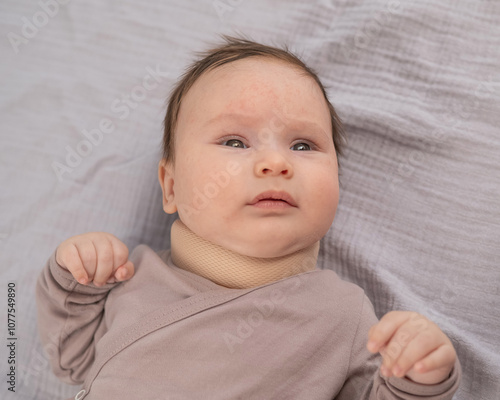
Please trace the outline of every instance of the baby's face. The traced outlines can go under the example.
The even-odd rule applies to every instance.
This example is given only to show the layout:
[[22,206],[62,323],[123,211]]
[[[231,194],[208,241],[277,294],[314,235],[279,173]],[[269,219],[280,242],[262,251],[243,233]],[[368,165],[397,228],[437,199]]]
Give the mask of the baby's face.
[[301,71],[284,63],[260,58],[250,58],[230,63],[204,74],[193,86],[182,101],[175,138],[175,166],[160,164],[160,181],[164,194],[164,210],[169,213],[178,211],[180,219],[196,234],[212,242],[242,254],[257,257],[275,257],[288,254],[311,245],[325,235],[333,221],[338,201],[338,172],[336,155],[331,132],[330,116],[326,102],[317,84]]

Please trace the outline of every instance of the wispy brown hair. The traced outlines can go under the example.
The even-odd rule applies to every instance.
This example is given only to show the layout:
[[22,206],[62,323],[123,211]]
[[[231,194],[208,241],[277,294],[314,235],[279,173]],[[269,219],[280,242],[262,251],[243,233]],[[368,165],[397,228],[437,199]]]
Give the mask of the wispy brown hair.
[[251,57],[262,57],[281,61],[298,68],[317,83],[322,92],[330,113],[332,129],[332,136],[338,160],[343,148],[345,137],[341,121],[329,100],[323,85],[315,72],[286,48],[282,49],[261,44],[247,39],[223,35],[224,43],[220,46],[199,54],[201,58],[189,67],[175,86],[169,98],[167,110],[164,122],[163,153],[163,158],[168,162],[174,162],[175,155],[174,151],[175,133],[179,112],[183,99],[191,87],[204,73],[231,62]]

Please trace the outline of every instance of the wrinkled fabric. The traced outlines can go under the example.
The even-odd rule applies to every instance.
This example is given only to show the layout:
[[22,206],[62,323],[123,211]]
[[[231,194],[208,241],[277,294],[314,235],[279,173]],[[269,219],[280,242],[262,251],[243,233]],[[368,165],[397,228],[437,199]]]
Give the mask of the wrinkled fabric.
[[366,346],[369,328],[377,321],[371,304],[359,287],[343,281],[332,271],[314,270],[251,289],[228,289],[173,265],[168,251],[158,254],[145,245],[139,245],[129,257],[136,267],[136,273],[129,281],[100,287],[80,285],[55,262],[55,254],[51,257],[38,282],[37,299],[39,310],[39,326],[43,343],[58,343],[50,360],[54,373],[68,383],[83,384],[81,399],[135,400],[139,398],[156,399],[336,399],[341,400],[364,399],[415,399],[414,394],[426,399],[451,399],[460,382],[460,368],[458,362],[449,379],[438,385],[419,385],[408,380],[390,378],[387,383],[378,373],[379,357],[368,352]]

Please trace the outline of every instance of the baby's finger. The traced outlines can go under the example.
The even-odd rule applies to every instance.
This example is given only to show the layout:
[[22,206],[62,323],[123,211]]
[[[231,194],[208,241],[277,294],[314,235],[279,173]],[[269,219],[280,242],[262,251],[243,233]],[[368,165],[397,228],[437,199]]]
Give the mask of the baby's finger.
[[416,362],[414,366],[415,371],[421,374],[437,370],[443,368],[448,371],[449,371],[454,364],[456,360],[456,354],[455,350],[451,344],[445,343],[422,359]]
[[127,280],[131,278],[134,274],[134,267],[133,263],[129,260],[124,265],[119,267],[116,271],[114,275],[115,280],[119,282]]
[[445,337],[436,325],[420,314],[414,314],[400,327],[391,340],[387,350],[384,355],[384,364],[395,376],[403,376],[406,371],[409,370],[417,358],[421,358],[440,344],[439,338],[443,339]]
[[101,236],[93,241],[97,254],[97,266],[93,281],[96,286],[103,286],[107,281],[113,274],[114,268],[114,259],[113,248],[112,244],[108,238],[104,236]]
[[115,237],[111,235],[110,241],[113,248],[114,264],[114,271],[116,272],[117,269],[127,263],[128,259],[129,252],[127,246],[121,241]]
[[392,337],[387,345],[379,350],[379,351],[383,358],[383,366],[388,370],[393,372],[394,375],[397,375],[395,370],[392,371],[398,360],[408,345],[415,337],[418,333],[411,330],[406,327],[407,324],[403,324],[396,332]]
[[97,257],[95,248],[91,240],[87,240],[74,242],[74,245],[77,249],[81,263],[88,277],[88,282],[91,282],[93,280],[95,272],[97,265]]
[[386,346],[398,328],[410,319],[414,313],[396,311],[392,311],[383,316],[379,322],[370,329],[369,334],[369,339],[367,347],[370,352],[375,353],[379,351],[382,347]]
[[394,375],[400,377],[404,376],[418,361],[430,354],[443,344],[442,340],[436,340],[436,336],[434,334],[434,330],[428,329],[417,334],[402,348],[400,354],[391,362],[389,367]]
[[60,246],[56,251],[56,262],[61,266],[70,272],[73,276],[79,283],[84,285],[89,282],[89,278],[87,273],[82,263],[77,247],[72,243],[68,243]]

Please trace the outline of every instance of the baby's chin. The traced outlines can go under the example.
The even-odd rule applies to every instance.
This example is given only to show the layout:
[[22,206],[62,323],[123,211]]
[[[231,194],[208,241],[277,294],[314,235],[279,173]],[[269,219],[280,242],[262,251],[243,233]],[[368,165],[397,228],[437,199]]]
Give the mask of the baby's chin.
[[322,236],[317,231],[312,235],[288,235],[284,232],[277,232],[273,235],[259,234],[255,232],[250,232],[250,228],[236,232],[225,229],[216,229],[214,225],[206,226],[202,226],[199,224],[189,224],[193,221],[183,221],[189,229],[202,238],[225,249],[239,254],[245,256],[259,258],[273,258],[286,256],[306,248],[314,244],[320,240]]

